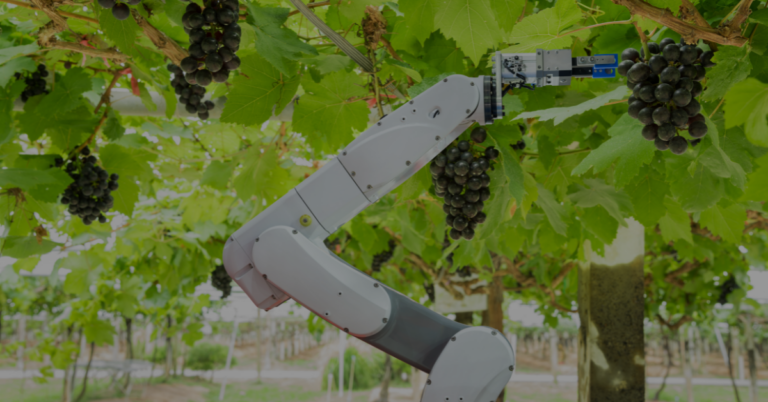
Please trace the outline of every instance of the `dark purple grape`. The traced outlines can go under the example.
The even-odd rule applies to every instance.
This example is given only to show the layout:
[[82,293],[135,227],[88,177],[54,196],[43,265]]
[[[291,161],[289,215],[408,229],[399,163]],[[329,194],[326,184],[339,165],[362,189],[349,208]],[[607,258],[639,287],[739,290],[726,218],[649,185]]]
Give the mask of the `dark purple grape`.
[[191,14],[188,18],[188,24],[189,28],[193,29],[202,27],[203,26],[205,22],[204,17],[203,18],[202,14],[199,14],[195,13],[197,14]]
[[623,51],[621,55],[621,60],[624,61],[628,60],[635,61],[639,59],[640,58],[640,54],[636,49],[632,48],[628,48]]
[[206,8],[203,12],[202,14],[206,23],[210,24],[216,22],[216,10],[213,8]]
[[190,43],[193,44],[199,43],[206,37],[206,33],[200,28],[195,28],[190,31],[189,36]]
[[662,53],[665,59],[669,62],[677,62],[681,55],[680,49],[677,45],[673,44],[669,44],[663,48]]
[[658,126],[654,124],[654,125],[643,126],[642,135],[646,140],[652,141],[656,139],[657,137]]
[[649,106],[647,106],[642,109],[638,115],[638,119],[642,124],[647,125],[654,124],[653,118],[653,114],[654,108]]
[[701,138],[706,135],[708,131],[708,127],[704,121],[695,121],[689,125],[688,131],[692,138]]
[[668,141],[664,141],[659,138],[657,138],[654,142],[654,144],[658,150],[663,151],[667,150],[669,148],[669,144]]
[[656,55],[651,57],[648,63],[651,70],[654,74],[660,74],[662,70],[668,66],[669,64],[665,58],[659,55]]
[[201,41],[200,45],[202,49],[205,54],[209,54],[217,51],[218,49],[218,43],[215,38],[206,37]]
[[680,78],[680,72],[675,66],[669,66],[664,69],[660,75],[660,79],[662,83],[667,83],[674,86]]
[[634,61],[630,60],[625,60],[620,63],[619,64],[617,70],[618,73],[623,76],[627,76],[628,71],[635,63]]
[[691,99],[690,103],[684,107],[685,111],[687,112],[689,116],[695,116],[699,114],[701,110],[701,106],[699,102],[695,99]]
[[475,234],[474,230],[469,227],[466,227],[462,232],[462,237],[463,237],[467,240],[472,240]]
[[688,147],[688,143],[686,139],[680,136],[676,136],[671,140],[669,142],[669,147],[672,153],[678,155],[684,154]]
[[675,42],[673,39],[669,38],[663,38],[659,43],[660,49],[662,49],[663,50],[666,46],[671,44],[675,44]]
[[630,104],[628,109],[628,113],[632,118],[636,118],[637,119],[639,114],[642,109],[646,107],[645,103],[639,100]]
[[629,69],[627,74],[628,78],[635,82],[642,82],[650,76],[651,72],[650,67],[643,63],[637,63]]
[[486,140],[487,136],[487,133],[485,129],[481,127],[477,127],[472,130],[470,137],[474,142],[478,144],[482,143]]
[[691,93],[693,97],[698,97],[703,91],[703,87],[701,83],[699,82],[694,82],[693,84],[693,88],[691,89]]
[[671,100],[674,93],[674,87],[668,84],[664,83],[657,86],[654,92],[654,95],[657,100],[665,103]]
[[223,68],[218,71],[214,73],[213,74],[213,80],[216,82],[221,83],[226,82],[229,76],[229,72],[230,71],[225,68]]
[[112,13],[114,17],[118,20],[126,20],[130,15],[130,9],[127,4],[121,3],[116,3],[112,8]]
[[691,92],[685,89],[681,88],[676,90],[673,95],[673,100],[677,106],[682,107],[687,106],[690,102],[692,98]]
[[222,25],[229,25],[236,21],[238,16],[233,10],[226,8],[228,9],[222,9],[217,11],[216,16],[217,22]]
[[653,121],[656,125],[661,125],[670,121],[671,115],[670,111],[664,106],[660,106],[655,109],[654,110],[652,115]]
[[689,65],[695,62],[698,58],[697,46],[687,45],[680,48],[680,57],[679,61],[684,65]]
[[195,79],[198,85],[204,86],[204,87],[209,85],[212,81],[213,78],[211,72],[207,70],[203,69],[204,70],[198,70],[195,74]]
[[233,56],[230,61],[225,62],[225,65],[229,71],[232,71],[237,69],[240,65],[240,59],[237,55],[233,55]]
[[462,235],[462,232],[455,229],[451,229],[449,233],[449,235],[453,240],[457,240],[461,239]]
[[652,103],[656,101],[657,100],[654,94],[655,87],[651,86],[646,86],[641,88],[638,92],[638,97],[643,101],[647,103]]
[[208,70],[212,72],[216,72],[220,70],[223,66],[224,62],[221,58],[217,53],[212,53],[207,56],[205,61],[205,65]]
[[226,48],[221,48],[218,53],[225,63],[229,61],[233,58],[234,54],[230,49]]
[[190,14],[198,14],[202,12],[202,9],[198,4],[194,3],[190,3],[190,4],[186,6],[185,12]]
[[681,65],[678,69],[680,73],[681,78],[688,78],[693,79],[697,77],[698,73],[696,69],[693,65]]
[[688,122],[689,116],[685,110],[681,108],[676,109],[672,110],[671,117],[671,122],[674,126],[682,128],[686,126]]
[[657,137],[663,141],[668,141],[676,135],[676,129],[671,123],[666,123],[659,126],[657,130]]

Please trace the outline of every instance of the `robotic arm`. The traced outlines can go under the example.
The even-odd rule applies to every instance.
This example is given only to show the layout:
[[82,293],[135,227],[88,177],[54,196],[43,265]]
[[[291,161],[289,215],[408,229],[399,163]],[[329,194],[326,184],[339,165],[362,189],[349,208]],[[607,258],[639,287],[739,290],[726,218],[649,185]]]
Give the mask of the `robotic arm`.
[[515,361],[514,352],[505,337],[492,328],[464,326],[430,310],[378,282],[343,261],[325,247],[323,240],[358,213],[401,184],[425,165],[475,122],[485,126],[504,116],[501,97],[508,88],[570,84],[572,77],[615,77],[616,55],[572,58],[570,50],[538,51],[534,54],[494,54],[494,76],[469,77],[454,75],[444,79],[363,132],[336,157],[233,234],[226,243],[223,258],[226,271],[260,309],[269,310],[292,298],[333,325],[430,375],[422,397],[423,402],[468,401],[494,401],[511,377]]

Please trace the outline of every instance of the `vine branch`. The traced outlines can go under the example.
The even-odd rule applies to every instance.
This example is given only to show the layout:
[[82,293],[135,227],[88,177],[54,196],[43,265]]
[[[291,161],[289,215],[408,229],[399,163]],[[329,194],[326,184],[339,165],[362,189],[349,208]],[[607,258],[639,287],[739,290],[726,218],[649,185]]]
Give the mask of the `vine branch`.
[[[63,17],[76,19],[97,24],[98,24],[98,20],[93,18],[77,14],[64,11],[57,11],[59,15]],[[0,0],[2,2],[15,5],[24,8],[32,10],[39,10],[41,9],[35,6],[35,5],[20,1],[14,0]]]
[[156,47],[172,61],[175,65],[180,65],[182,59],[188,57],[189,53],[175,42],[148,22],[145,18],[140,15],[137,10],[133,9],[132,8],[131,13],[134,19],[142,29],[144,33]]
[[752,0],[742,0],[741,6],[737,8],[736,14],[732,20],[721,25],[717,28],[712,28],[708,26],[699,26],[693,25],[677,17],[668,9],[663,9],[654,6],[642,0],[611,0],[615,4],[627,7],[632,14],[647,18],[668,27],[678,33],[689,43],[695,42],[700,39],[723,45],[742,46],[747,43],[747,39],[742,36],[739,27],[749,15],[749,6]]

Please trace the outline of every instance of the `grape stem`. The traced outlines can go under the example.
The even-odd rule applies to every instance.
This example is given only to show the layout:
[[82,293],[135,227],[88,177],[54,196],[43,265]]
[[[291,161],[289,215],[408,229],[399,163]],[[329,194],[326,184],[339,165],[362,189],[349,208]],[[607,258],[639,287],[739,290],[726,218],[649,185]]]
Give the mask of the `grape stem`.
[[739,27],[749,15],[749,6],[753,0],[742,0],[739,7],[736,15],[731,21],[716,28],[696,26],[689,23],[677,17],[669,10],[656,7],[642,0],[610,0],[615,4],[628,8],[631,13],[654,21],[669,28],[683,36],[689,42],[701,39],[723,45],[728,45],[741,47],[747,43],[747,39],[742,36]]
[[[98,25],[98,20],[93,18],[77,14],[64,11],[58,11],[59,14],[64,17],[71,18],[93,23]],[[13,0],[0,0],[2,2],[15,5],[24,8],[32,10],[39,10],[39,8],[34,5],[25,2]]]
[[643,29],[640,28],[638,23],[636,21],[632,23],[635,27],[640,37],[644,53],[644,57],[646,60],[650,59],[650,53],[648,45],[648,38],[645,33]]
[[147,21],[136,9],[132,9],[131,13],[135,21],[142,29],[144,33],[156,47],[176,65],[178,66],[181,64],[181,60],[189,56],[188,51],[184,49],[174,41]]
[[[309,3],[306,6],[309,8],[321,7],[322,6],[330,5],[330,1],[325,1],[321,2]],[[296,14],[300,13],[300,11],[298,10],[292,10],[288,15],[289,17]]]

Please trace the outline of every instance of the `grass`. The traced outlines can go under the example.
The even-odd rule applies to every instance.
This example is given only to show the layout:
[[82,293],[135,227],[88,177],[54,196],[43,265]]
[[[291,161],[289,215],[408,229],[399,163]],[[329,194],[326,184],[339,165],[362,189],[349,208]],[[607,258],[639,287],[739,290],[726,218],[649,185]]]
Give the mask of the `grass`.
[[[550,384],[525,384],[517,383],[509,386],[507,390],[506,402],[574,402],[578,401],[576,385],[572,384],[557,386]],[[723,386],[694,386],[694,401],[699,402],[736,402],[732,387]],[[668,385],[660,397],[660,401],[667,402],[682,402],[687,401],[684,385]],[[740,386],[739,390],[741,401],[749,401],[749,388]],[[655,385],[647,388],[647,400],[651,400],[659,387]],[[768,389],[760,389],[759,396],[768,397]]]

